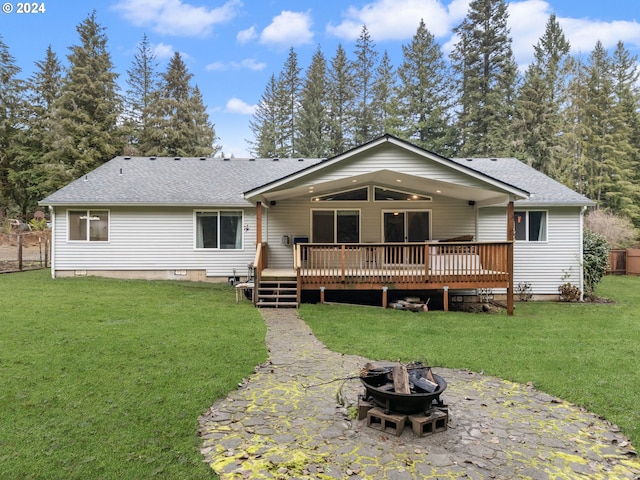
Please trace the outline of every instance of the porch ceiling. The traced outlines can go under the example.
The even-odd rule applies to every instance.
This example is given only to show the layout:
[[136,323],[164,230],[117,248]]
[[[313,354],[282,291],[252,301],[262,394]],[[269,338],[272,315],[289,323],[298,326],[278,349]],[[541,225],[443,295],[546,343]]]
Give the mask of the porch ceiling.
[[435,180],[384,169],[355,176],[345,177],[319,183],[315,183],[308,178],[301,182],[293,182],[263,193],[262,198],[265,203],[291,198],[313,195],[320,195],[336,191],[353,189],[361,186],[374,185],[402,191],[432,196],[443,196],[475,202],[480,206],[499,204],[506,204],[509,198],[509,194],[494,187],[490,188],[483,188],[467,186],[440,180]]

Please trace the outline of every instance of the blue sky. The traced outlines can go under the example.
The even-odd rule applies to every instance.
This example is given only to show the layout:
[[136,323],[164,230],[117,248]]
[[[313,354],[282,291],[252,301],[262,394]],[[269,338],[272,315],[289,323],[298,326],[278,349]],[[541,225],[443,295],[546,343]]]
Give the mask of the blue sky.
[[[143,34],[147,33],[163,72],[169,57],[177,50],[182,54],[201,91],[225,155],[249,156],[246,140],[253,138],[248,125],[253,111],[271,74],[279,74],[291,46],[296,49],[301,67],[307,67],[318,44],[329,61],[340,42],[351,57],[362,25],[366,24],[379,52],[387,50],[395,66],[401,62],[401,46],[408,43],[415,32],[421,17],[448,54],[453,43],[452,30],[465,17],[470,0],[227,0],[68,0],[52,0],[36,3],[44,6],[44,12],[18,14],[19,2],[0,0],[4,14],[0,12],[0,35],[22,70],[21,77],[26,78],[34,72],[34,62],[44,59],[46,49],[49,44],[65,65],[69,47],[79,43],[76,27],[95,9],[99,23],[106,28],[109,48],[121,86],[125,84],[126,74]],[[549,15],[555,12],[575,53],[587,55],[599,39],[611,52],[620,39],[633,54],[640,54],[640,9],[636,0],[611,0],[604,2],[577,0],[523,0],[509,2],[509,23],[517,62],[523,68],[531,61],[532,47],[543,33]]]

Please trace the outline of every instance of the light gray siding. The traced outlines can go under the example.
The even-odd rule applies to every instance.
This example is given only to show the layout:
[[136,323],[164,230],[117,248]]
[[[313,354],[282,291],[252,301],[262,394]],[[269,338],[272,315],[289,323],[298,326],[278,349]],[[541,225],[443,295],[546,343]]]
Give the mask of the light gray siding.
[[392,170],[399,173],[451,183],[473,187],[486,188],[487,184],[465,173],[462,173],[453,168],[434,161],[426,161],[424,156],[415,154],[410,151],[396,148],[392,145],[385,145],[353,157],[347,162],[342,162],[335,165],[323,168],[318,174],[313,176],[306,184],[310,185],[321,182],[336,180],[352,176],[362,175],[381,170]]
[[299,198],[280,201],[268,209],[268,225],[265,238],[269,245],[269,266],[273,268],[289,268],[293,267],[292,245],[283,246],[281,240],[286,235],[293,241],[293,237],[307,237],[311,240],[311,209],[344,209],[360,211],[361,242],[377,243],[382,241],[382,212],[388,210],[429,210],[431,218],[431,238],[440,240],[463,235],[474,235],[476,230],[475,219],[475,210],[467,202],[446,197],[434,196],[432,202],[403,202],[399,201],[381,202],[368,201],[340,202],[311,202],[311,195]]
[[[207,276],[226,277],[232,276],[234,267],[240,275],[246,275],[248,263],[253,261],[255,254],[255,213],[253,209],[244,209],[243,225],[245,230],[242,250],[203,250],[194,248],[194,208],[178,207],[113,207],[108,209],[110,213],[109,242],[70,242],[67,238],[67,208],[57,207],[55,218],[55,247],[54,270],[59,271],[71,270],[102,271],[151,271],[204,270]],[[74,207],[72,210],[82,209]]]
[[[548,234],[546,242],[534,242],[516,241],[514,248],[514,286],[517,287],[519,283],[530,283],[534,294],[541,295],[557,295],[559,285],[569,282],[582,288],[582,244],[582,229],[580,209],[576,207],[551,207],[547,208],[531,208],[531,210],[546,210],[548,219]],[[479,209],[478,240],[483,241],[497,241],[506,239],[506,217],[504,209],[494,208]],[[516,205],[516,210],[520,210]]]

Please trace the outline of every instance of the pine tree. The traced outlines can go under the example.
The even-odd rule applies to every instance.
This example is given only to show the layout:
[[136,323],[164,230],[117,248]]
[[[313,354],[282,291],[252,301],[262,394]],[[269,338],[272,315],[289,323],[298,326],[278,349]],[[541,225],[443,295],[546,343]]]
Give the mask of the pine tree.
[[401,121],[399,114],[398,100],[396,94],[396,74],[389,55],[385,49],[381,60],[376,70],[375,80],[373,86],[373,96],[371,105],[372,117],[371,135],[375,138],[387,133],[398,136],[400,131]]
[[128,153],[132,155],[145,155],[149,152],[140,151],[140,145],[146,142],[147,114],[152,95],[159,87],[158,63],[150,45],[146,33],[139,44],[130,68],[127,72],[127,84],[129,88],[126,90],[125,105],[125,122],[127,129],[128,143]]
[[638,138],[640,123],[640,99],[638,81],[640,74],[637,63],[637,57],[631,56],[622,42],[618,42],[612,57],[610,73],[611,77],[613,102],[610,119],[611,131],[610,162],[612,166],[611,179],[611,184],[604,197],[603,206],[623,216],[640,223],[640,152],[638,148]]
[[563,154],[560,159],[560,163],[555,168],[554,178],[580,193],[586,194],[588,185],[587,170],[587,140],[591,134],[590,128],[587,122],[587,105],[589,101],[586,66],[583,60],[578,57],[570,57],[567,62],[568,81],[566,89],[563,90],[560,98],[562,127],[561,146]]
[[566,82],[564,65],[571,49],[554,14],[547,21],[545,33],[534,47],[534,61],[527,69],[516,103],[516,113],[514,121],[517,154],[522,159],[535,168],[548,175],[554,176],[555,169],[560,161],[561,150],[558,132],[561,130],[559,96]]
[[121,106],[116,80],[118,76],[113,70],[113,64],[107,48],[107,38],[104,27],[98,24],[95,11],[76,27],[81,43],[70,48],[71,52],[68,56],[69,65],[63,85],[61,94],[56,103],[54,115],[57,131],[57,141],[45,159],[50,163],[59,160],[66,163],[69,179],[79,177],[107,161],[121,151],[123,143],[121,133],[118,127],[118,119],[121,113]]
[[63,79],[62,75],[63,67],[50,46],[46,50],[45,60],[35,62],[37,69],[27,82],[28,93],[27,98],[30,107],[26,116],[26,128],[21,131],[19,146],[17,151],[15,167],[11,175],[12,183],[20,190],[20,208],[24,213],[35,210],[38,201],[54,191],[68,178],[66,174],[64,164],[57,160],[50,163],[45,162],[46,153],[50,151],[55,142],[54,134],[56,130],[53,119],[54,106],[60,97]]
[[448,70],[440,47],[426,27],[422,19],[410,44],[403,47],[403,62],[398,69],[398,96],[402,133],[402,137],[422,147],[444,155],[452,155],[455,151],[455,133],[449,119],[451,92],[448,82]]
[[307,71],[301,93],[298,129],[297,151],[300,156],[310,158],[320,158],[327,155],[327,137],[328,127],[327,104],[327,70],[325,58],[319,46],[312,58],[311,64]]
[[220,149],[212,144],[216,137],[213,126],[209,121],[199,90],[191,87],[190,82],[193,76],[188,70],[180,54],[176,52],[171,59],[165,72],[162,76],[162,82],[158,90],[152,93],[148,106],[144,111],[147,121],[146,132],[140,149],[150,155],[165,156],[210,156]]
[[331,61],[328,73],[329,133],[328,155],[332,156],[343,152],[354,146],[351,126],[354,113],[354,80],[352,64],[348,59],[342,45],[339,44],[335,54]]
[[298,155],[296,145],[298,113],[300,98],[301,80],[300,75],[301,69],[298,64],[298,59],[295,51],[292,47],[282,70],[280,73],[277,84],[277,100],[279,107],[279,122],[281,126],[282,133],[280,145],[278,145],[277,156],[284,157],[293,157]]
[[372,139],[374,135],[372,131],[373,121],[373,110],[372,106],[374,94],[374,84],[376,79],[375,75],[378,62],[378,53],[375,49],[375,45],[365,24],[362,28],[361,33],[356,43],[356,48],[354,53],[356,58],[353,65],[355,96],[355,109],[353,117],[354,144],[358,145],[362,144]]
[[255,156],[261,158],[277,157],[277,147],[280,143],[281,131],[279,120],[279,108],[276,97],[278,88],[277,81],[274,74],[272,74],[269,81],[266,86],[256,110],[249,124],[249,126],[253,134],[253,140],[249,141],[250,149]]
[[516,85],[517,69],[511,47],[511,39],[507,25],[508,14],[505,0],[474,0],[470,3],[468,15],[459,26],[454,29],[459,39],[452,53],[452,65],[458,77],[458,102],[461,107],[458,118],[458,126],[461,136],[460,155],[482,155],[493,156],[508,155],[512,150],[512,138],[510,126],[513,114],[514,92]]
[[[17,141],[23,121],[25,107],[23,94],[25,89],[23,83],[17,76],[21,70],[16,63],[7,46],[0,35],[0,218],[6,218],[8,208],[16,204],[15,200],[20,200],[20,190],[16,188],[10,178],[10,173],[16,169],[16,155]],[[20,212],[24,214],[25,210]]]

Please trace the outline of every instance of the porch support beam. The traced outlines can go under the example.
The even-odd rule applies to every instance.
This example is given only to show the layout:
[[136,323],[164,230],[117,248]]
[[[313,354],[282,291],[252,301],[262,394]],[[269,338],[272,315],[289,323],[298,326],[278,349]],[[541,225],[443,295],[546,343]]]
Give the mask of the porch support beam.
[[449,309],[449,287],[444,285],[443,290],[443,308],[446,313]]
[[512,317],[514,313],[514,227],[515,229],[514,220],[514,202],[512,200],[508,202],[507,209],[507,239],[510,243],[507,247],[507,266],[508,276],[507,299],[507,314]]
[[258,201],[257,203],[256,201],[256,245],[260,245],[262,242],[262,203]]

